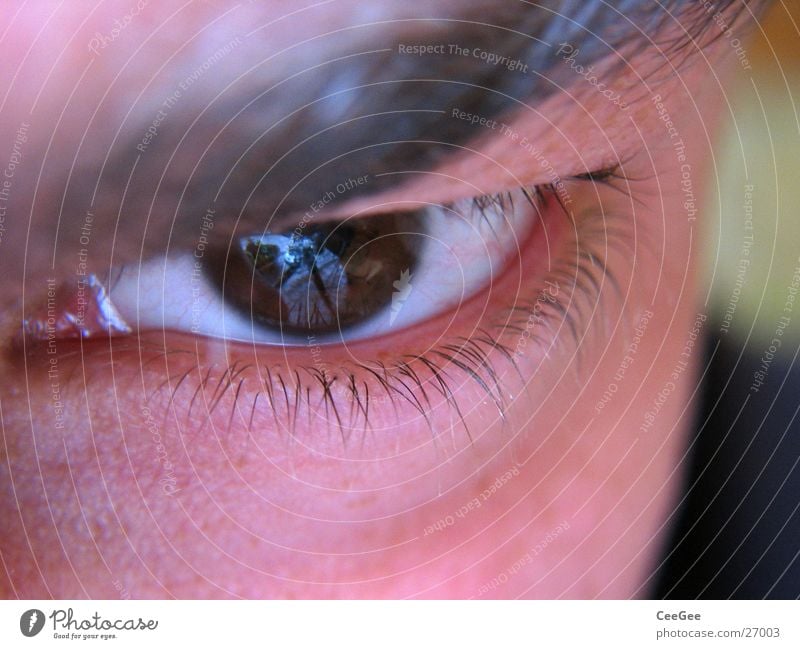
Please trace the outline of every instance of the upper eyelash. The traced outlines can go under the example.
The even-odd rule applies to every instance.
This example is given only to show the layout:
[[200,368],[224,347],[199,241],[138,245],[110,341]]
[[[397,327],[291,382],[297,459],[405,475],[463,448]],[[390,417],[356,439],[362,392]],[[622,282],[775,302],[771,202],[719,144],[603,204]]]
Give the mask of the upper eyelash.
[[[622,173],[624,162],[619,162],[598,169],[577,174],[564,178],[563,182],[576,181],[588,181],[599,185],[612,186],[626,195],[630,195],[629,186],[631,179]],[[487,210],[494,208],[505,214],[511,212],[514,206],[514,189],[478,196],[471,199],[471,213],[478,213],[482,218],[487,219]],[[530,186],[520,186],[516,191],[521,191],[524,197],[537,209],[542,203],[546,194],[558,195],[558,190],[554,182]],[[624,184],[617,185],[615,181],[624,181]],[[566,208],[562,202],[561,206],[566,213]]]
[[626,176],[622,173],[623,163],[619,163],[609,165],[596,170],[589,171],[572,176],[571,180],[579,180],[589,181],[606,185],[610,184],[615,180],[621,180],[629,182],[630,178]]

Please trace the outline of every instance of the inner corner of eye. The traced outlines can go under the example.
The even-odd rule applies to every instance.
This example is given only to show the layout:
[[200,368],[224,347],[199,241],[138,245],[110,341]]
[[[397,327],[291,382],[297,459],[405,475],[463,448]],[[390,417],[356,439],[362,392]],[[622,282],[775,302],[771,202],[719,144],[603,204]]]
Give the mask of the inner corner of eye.
[[429,206],[409,212],[396,211],[333,221],[317,220],[306,216],[287,227],[248,235],[209,246],[200,259],[194,254],[154,261],[116,282],[114,298],[122,313],[142,328],[174,329],[214,337],[270,344],[293,345],[309,340],[348,341],[385,335],[432,317],[474,295],[495,278],[499,268],[514,254],[534,219],[509,218],[524,202],[497,198],[471,202],[467,205]]

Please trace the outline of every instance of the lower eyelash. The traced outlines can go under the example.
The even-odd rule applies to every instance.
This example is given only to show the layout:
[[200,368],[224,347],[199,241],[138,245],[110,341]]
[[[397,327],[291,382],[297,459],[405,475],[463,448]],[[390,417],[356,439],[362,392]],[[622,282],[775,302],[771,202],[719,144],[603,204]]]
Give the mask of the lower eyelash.
[[[473,439],[455,391],[466,380],[475,384],[496,410],[499,420],[506,421],[509,389],[505,384],[504,371],[496,365],[498,359],[509,367],[524,385],[527,380],[520,368],[511,342],[522,334],[531,315],[535,313],[539,332],[533,339],[544,350],[574,345],[579,353],[589,325],[604,319],[592,317],[605,283],[621,296],[619,287],[602,254],[609,248],[631,249],[631,239],[623,228],[608,227],[610,214],[599,213],[574,223],[579,247],[569,259],[564,259],[543,278],[543,287],[549,282],[568,288],[543,301],[541,292],[524,303],[516,302],[503,309],[495,320],[468,337],[454,337],[421,354],[403,356],[392,362],[352,363],[331,373],[315,365],[305,365],[290,369],[283,366],[264,367],[244,366],[234,363],[223,368],[218,378],[212,366],[201,376],[200,366],[196,368],[195,382],[187,380],[193,369],[169,380],[150,396],[155,399],[165,388],[170,390],[168,405],[175,406],[178,391],[191,391],[192,396],[186,416],[186,422],[192,421],[192,409],[203,403],[208,404],[203,423],[192,432],[199,435],[217,408],[230,401],[231,409],[227,419],[229,433],[238,413],[240,421],[251,431],[255,415],[264,407],[271,411],[271,419],[280,432],[294,436],[299,418],[321,416],[334,428],[338,428],[344,444],[348,444],[350,432],[361,429],[365,436],[372,427],[370,411],[376,403],[390,402],[399,422],[398,404],[404,404],[425,420],[434,438],[437,434],[429,415],[433,398],[439,398],[448,404],[453,421]],[[247,387],[252,380],[258,386],[250,403],[242,403],[241,394],[253,394]],[[617,218],[629,220],[629,216],[621,214]]]

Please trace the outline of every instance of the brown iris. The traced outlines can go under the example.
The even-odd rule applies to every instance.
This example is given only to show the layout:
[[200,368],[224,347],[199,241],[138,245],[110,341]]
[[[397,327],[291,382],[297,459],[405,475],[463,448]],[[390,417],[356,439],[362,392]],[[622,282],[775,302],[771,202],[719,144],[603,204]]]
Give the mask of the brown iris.
[[228,259],[222,278],[224,297],[259,324],[277,329],[289,334],[323,334],[350,328],[375,316],[392,301],[393,283],[406,271],[413,270],[424,241],[419,216],[412,214],[388,214],[349,220],[345,222],[303,223],[294,230],[244,237]]

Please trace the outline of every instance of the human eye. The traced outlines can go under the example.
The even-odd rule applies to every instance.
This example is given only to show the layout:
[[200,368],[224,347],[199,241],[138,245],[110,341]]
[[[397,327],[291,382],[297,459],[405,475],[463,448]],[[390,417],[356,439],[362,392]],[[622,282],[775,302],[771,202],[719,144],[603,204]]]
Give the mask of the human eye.
[[317,216],[311,209],[295,222],[278,229],[213,241],[213,210],[208,213],[202,236],[191,251],[169,255],[138,265],[127,265],[115,274],[111,299],[126,321],[142,329],[172,329],[219,338],[263,344],[305,344],[310,339],[322,344],[353,341],[388,335],[440,315],[451,314],[450,323],[471,299],[491,291],[508,267],[528,244],[528,239],[538,227],[540,237],[554,225],[546,220],[544,192],[522,188],[493,195],[484,195],[447,204],[396,204],[375,206],[376,213],[333,220]]
[[[377,419],[404,428],[437,399],[441,400],[431,413],[440,421],[463,421],[476,399],[491,403],[497,417],[505,418],[509,397],[533,389],[543,391],[553,376],[542,372],[544,359],[576,357],[591,325],[604,322],[618,307],[608,303],[630,279],[628,259],[635,229],[630,201],[631,183],[625,177],[620,163],[546,183],[442,203],[411,201],[374,202],[359,215],[306,213],[253,233],[215,231],[215,209],[208,209],[195,239],[139,263],[113,267],[95,282],[104,288],[105,309],[114,314],[116,330],[142,350],[162,345],[167,380],[150,387],[148,402],[168,393],[170,405],[188,415],[205,399],[209,419],[235,378],[239,381],[232,412],[243,405],[248,428],[267,410],[273,421],[264,433],[298,427],[298,411],[304,403],[307,427],[316,420],[347,435]],[[424,415],[425,425],[432,431],[439,425]],[[281,404],[273,400],[278,391],[285,393]],[[174,354],[195,347],[196,354]]]
[[[541,184],[444,203],[411,201],[373,202],[362,214],[313,217],[313,212],[255,233],[215,233],[213,208],[208,210],[194,241],[137,264],[128,264],[105,273],[106,301],[118,320],[117,329],[144,351],[163,344],[165,380],[149,387],[148,403],[167,402],[191,429],[192,413],[205,410],[204,422],[230,430],[235,421],[250,428],[270,415],[262,434],[319,427],[338,429],[344,438],[379,421],[389,437],[414,428],[422,421],[432,439],[408,443],[428,445],[446,421],[451,429],[458,421],[469,438],[473,437],[467,421],[477,402],[488,403],[502,422],[516,394],[545,390],[554,380],[545,359],[576,357],[591,325],[603,321],[618,308],[608,302],[627,280],[634,225],[630,211],[630,186],[619,164]],[[229,415],[217,420],[223,404],[234,394]],[[311,438],[307,450],[317,448],[321,441]]]

